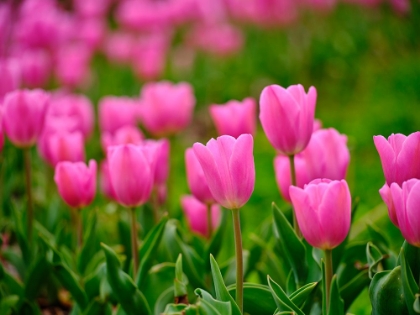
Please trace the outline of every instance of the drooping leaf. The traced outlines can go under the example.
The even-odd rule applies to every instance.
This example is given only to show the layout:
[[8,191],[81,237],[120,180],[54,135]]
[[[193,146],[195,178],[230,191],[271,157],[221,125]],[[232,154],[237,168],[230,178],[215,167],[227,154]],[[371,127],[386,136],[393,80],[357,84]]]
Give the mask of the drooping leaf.
[[376,273],[381,270],[377,270],[380,268],[382,269],[381,263],[384,258],[384,257],[380,251],[373,243],[369,242],[368,241],[366,248],[366,253],[367,259],[369,266],[369,277],[372,279],[375,273]]

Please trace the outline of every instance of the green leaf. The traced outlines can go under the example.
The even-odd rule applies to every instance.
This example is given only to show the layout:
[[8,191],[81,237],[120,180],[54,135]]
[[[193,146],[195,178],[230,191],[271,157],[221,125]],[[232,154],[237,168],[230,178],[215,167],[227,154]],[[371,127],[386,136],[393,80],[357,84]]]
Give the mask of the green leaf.
[[21,214],[19,213],[17,209],[13,209],[12,212],[13,217],[15,226],[15,231],[18,243],[21,250],[22,256],[26,266],[30,266],[31,262],[32,262],[31,257],[31,252],[27,239],[26,231],[23,226],[22,222],[23,222]]
[[416,294],[415,296],[415,300],[413,304],[413,309],[416,313],[420,314],[420,294]]
[[267,277],[268,285],[269,285],[272,295],[277,306],[281,311],[293,311],[298,315],[304,315],[304,314],[296,304],[292,301],[290,299],[280,286],[273,280],[268,275]]
[[69,268],[62,264],[55,264],[54,267],[54,273],[62,285],[70,292],[72,296],[79,306],[81,310],[85,309],[88,303],[86,294],[79,284],[76,276]]
[[[197,289],[193,292],[198,296],[204,301],[211,305],[216,311],[222,315],[231,315],[232,313],[231,303],[230,302],[226,302],[215,300],[209,293],[204,290],[200,289]],[[207,306],[207,303],[203,305]],[[199,304],[201,303],[196,303]]]
[[[269,287],[264,285],[244,282],[243,300],[244,306],[244,311],[250,314],[269,315],[273,315],[273,311],[276,307],[276,304],[274,300]],[[233,296],[236,294],[236,284],[226,287],[230,295]]]
[[392,314],[405,315],[409,314],[404,297],[401,279],[401,267],[399,265],[391,271],[386,271],[378,272],[373,278],[369,290],[369,294],[372,306],[372,315]]
[[151,314],[149,306],[143,294],[139,291],[131,278],[121,269],[121,265],[116,254],[111,248],[104,244],[101,244],[105,254],[107,263],[107,275],[108,281],[112,288],[114,294],[121,306],[128,315],[147,314]]
[[25,297],[30,301],[35,299],[39,294],[41,287],[45,284],[46,280],[51,272],[51,264],[47,261],[45,257],[41,257],[32,264],[25,282]]
[[[215,233],[214,233],[210,242],[206,247],[205,249],[205,253],[202,257],[209,257],[211,253],[213,256],[217,256],[220,250],[223,243],[226,226],[228,226],[227,219],[228,218],[227,211],[222,211],[222,216],[221,221],[218,228]],[[205,259],[205,264],[206,270],[210,270],[210,260]]]
[[306,280],[308,273],[308,267],[306,261],[306,250],[304,245],[295,232],[293,228],[288,221],[284,215],[277,206],[273,202],[272,207],[274,218],[274,229],[276,238],[278,239],[286,254],[286,257],[293,271],[295,277],[295,281],[298,287],[304,284]]
[[[96,238],[95,232],[96,228],[97,216],[94,210],[88,221],[90,223],[84,234],[83,239],[83,245],[81,250],[78,256],[77,263],[77,268],[81,275],[84,275],[87,267],[92,259],[93,255],[95,254]],[[78,213],[81,217],[80,220],[82,220],[82,213]]]
[[382,250],[386,250],[389,246],[389,243],[384,234],[373,224],[367,224],[367,229],[370,236],[374,243],[378,245]]
[[237,304],[233,297],[230,295],[225,285],[224,281],[217,263],[212,255],[210,255],[210,262],[212,274],[213,281],[215,289],[217,299],[221,301],[229,302],[231,303],[232,311],[232,315],[240,315],[241,313]]
[[154,312],[155,315],[159,315],[163,313],[167,305],[173,302],[174,300],[174,291],[172,287],[170,287],[163,291],[158,298],[155,303]]
[[340,292],[338,286],[337,276],[335,274],[332,279],[330,291],[330,303],[328,313],[328,315],[344,315],[344,302],[340,295]]
[[86,309],[83,313],[83,315],[110,315],[112,314],[112,310],[110,306],[107,302],[102,301],[99,299],[95,298],[89,304]]
[[301,308],[303,307],[307,300],[319,283],[317,282],[313,282],[305,285],[298,289],[289,296],[290,300],[296,305]]
[[17,304],[19,301],[20,297],[17,295],[9,295],[11,296],[2,297],[0,301],[0,315],[8,315],[12,314],[13,309]]
[[182,262],[182,256],[180,253],[179,255],[175,265],[175,272],[174,289],[174,293],[175,297],[182,297],[187,295],[187,288],[188,280],[184,274],[183,275]]
[[415,294],[418,292],[419,288],[414,278],[413,274],[409,265],[406,258],[404,247],[400,251],[399,259],[401,264],[401,278],[404,296],[410,315],[415,315],[416,311],[414,310]]
[[3,264],[0,263],[0,283],[2,283],[7,287],[9,292],[13,295],[18,295],[19,297],[23,297],[24,295],[24,288],[21,282],[20,282],[7,272],[4,268]]
[[348,282],[340,288],[340,294],[344,301],[345,309],[347,310],[353,302],[360,294],[366,286],[370,283],[370,279],[368,275],[368,270],[364,269],[352,279],[352,280]]
[[164,216],[161,220],[149,233],[142,244],[140,251],[140,255],[141,259],[138,274],[136,279],[136,283],[139,288],[143,288],[145,277],[151,266],[152,266],[153,260],[156,254],[156,250],[158,247],[164,233],[166,224],[168,220],[167,216]]
[[99,265],[95,271],[89,275],[84,279],[84,284],[86,294],[88,298],[88,300],[92,300],[94,297],[98,296],[100,292],[99,290],[101,281],[105,278],[106,280],[106,263],[101,263],[103,264]]
[[182,304],[168,304],[165,309],[162,315],[182,315],[186,313],[182,312],[188,307],[188,305]]
[[367,259],[369,266],[369,277],[372,279],[375,273],[379,271],[383,268],[381,264],[381,263],[384,258],[384,257],[380,251],[373,243],[369,242],[368,241],[366,248],[366,253]]

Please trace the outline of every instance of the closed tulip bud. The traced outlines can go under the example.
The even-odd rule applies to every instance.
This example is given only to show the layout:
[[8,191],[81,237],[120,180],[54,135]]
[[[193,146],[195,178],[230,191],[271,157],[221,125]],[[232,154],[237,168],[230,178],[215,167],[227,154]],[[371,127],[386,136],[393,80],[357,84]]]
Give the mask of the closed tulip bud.
[[169,82],[164,81],[162,82],[144,84],[141,94],[142,110],[142,121],[146,129],[155,136],[162,136],[174,134],[184,129],[190,122],[192,118],[193,110],[195,103],[195,99],[192,88],[188,83],[173,84]]
[[254,189],[255,177],[255,169],[253,153],[253,139],[250,134],[240,135],[237,139],[230,136],[221,136],[216,139],[211,139],[205,146],[200,143],[195,143],[193,147],[194,152],[203,170],[209,188],[216,202],[229,209],[239,209],[248,201]]
[[97,166],[96,161],[90,159],[88,167],[84,162],[62,162],[58,163],[55,169],[55,174],[54,179],[58,188],[59,194],[68,205],[74,208],[80,208],[89,205],[95,197],[96,189],[96,180]]
[[393,201],[390,187],[385,183],[383,187],[379,190],[379,192],[388,209],[388,213],[392,223],[396,226],[399,227],[398,220],[396,212],[394,203]]
[[139,108],[138,103],[135,99],[124,97],[104,96],[99,102],[99,122],[100,128],[102,132],[108,132],[112,133],[116,132],[120,128],[126,126],[136,126],[137,122],[139,118]]
[[47,140],[47,161],[53,166],[62,161],[78,162],[85,160],[85,155],[83,135],[79,131],[73,132],[66,132],[58,132],[50,135]]
[[420,155],[420,132],[416,132],[407,136],[400,134],[392,134],[387,140],[382,136],[374,136],[374,142],[380,157],[386,182],[389,186],[394,182],[401,186],[404,181],[414,178],[420,179],[420,165],[418,162],[418,158]]
[[114,190],[111,183],[110,178],[109,171],[108,162],[109,161],[105,160],[101,163],[100,168],[100,187],[103,194],[108,198],[112,200],[117,200],[117,198]]
[[391,192],[399,227],[404,238],[413,246],[420,247],[420,180],[416,179],[410,179],[402,184],[402,188],[396,183],[391,184]]
[[219,135],[229,135],[235,138],[239,137],[242,134],[255,134],[256,126],[256,103],[254,99],[250,98],[245,98],[242,102],[236,101],[230,101],[223,106],[215,105],[210,106],[209,110]]
[[137,145],[142,143],[144,136],[140,130],[136,127],[128,125],[120,128],[113,134],[108,132],[104,132],[101,137],[101,142],[103,150],[106,152],[108,147],[113,146],[124,144],[135,144]]
[[[209,236],[208,232],[207,211],[207,205],[202,203],[198,200],[192,196],[183,196],[181,199],[181,204],[186,218],[189,226],[192,231],[205,237]],[[215,204],[211,206],[211,213],[212,225],[215,230],[220,223],[221,211],[219,205]]]
[[215,203],[213,196],[209,188],[201,166],[192,148],[188,148],[185,153],[185,160],[188,185],[192,194],[197,199],[201,202],[207,204],[211,204]]
[[42,90],[17,90],[7,94],[4,100],[3,106],[3,126],[6,134],[13,144],[19,147],[29,147],[36,143],[37,140],[42,131],[49,100],[49,95]]
[[302,85],[295,85],[291,86],[286,89],[277,85],[272,85],[267,87],[262,91],[260,99],[260,119],[265,133],[268,139],[275,149],[285,155],[294,155],[302,151],[308,144],[313,131],[314,115],[317,95],[315,87],[311,87],[306,94]]
[[329,250],[334,248],[344,241],[349,231],[351,219],[351,198],[348,186],[346,180],[337,181],[333,181],[326,179],[317,179],[304,186],[304,189],[294,186],[290,186],[289,192],[294,208],[298,224],[305,239],[313,246],[325,250]]
[[170,145],[168,139],[161,139],[156,141],[152,140],[145,140],[142,145],[144,147],[149,149],[153,151],[151,160],[153,160],[154,168],[153,174],[154,178],[154,185],[163,185],[166,183],[169,173],[169,161]]
[[139,146],[137,146],[130,144],[108,147],[108,162],[110,179],[119,203],[127,207],[135,207],[143,204],[149,199],[153,185],[153,168],[145,150]]

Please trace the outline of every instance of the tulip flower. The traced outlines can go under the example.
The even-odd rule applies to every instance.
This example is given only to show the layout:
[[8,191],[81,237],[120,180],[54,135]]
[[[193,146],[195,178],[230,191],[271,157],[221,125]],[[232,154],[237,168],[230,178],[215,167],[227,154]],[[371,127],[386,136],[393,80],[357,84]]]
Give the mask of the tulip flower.
[[290,185],[289,192],[295,211],[298,223],[301,231],[308,243],[315,247],[323,249],[325,253],[325,276],[326,282],[325,299],[327,303],[326,309],[329,308],[329,296],[331,282],[333,273],[332,260],[332,249],[344,241],[350,229],[351,217],[351,198],[348,186],[346,180],[336,181],[332,181],[328,179],[317,179],[301,188]]
[[215,105],[210,106],[209,110],[219,135],[229,135],[236,138],[243,134],[255,134],[256,126],[256,104],[254,99],[250,98],[245,98],[242,102],[236,101],[230,101],[223,106]]
[[387,206],[388,210],[388,213],[392,223],[397,227],[399,227],[398,220],[394,203],[392,196],[390,187],[385,183],[381,189],[380,188],[379,192],[384,202]]
[[207,209],[207,205],[202,203],[193,196],[183,196],[181,199],[181,204],[186,217],[188,223],[192,231],[205,237],[210,238],[212,229],[217,227],[220,223],[220,219],[221,215],[220,208],[217,204],[212,205],[211,208],[210,215],[208,215]]
[[108,132],[104,132],[101,137],[101,142],[103,150],[106,152],[108,147],[113,146],[124,144],[139,144],[143,142],[144,136],[138,128],[133,126],[127,125],[116,130],[114,134]]
[[5,95],[9,92],[16,90],[19,86],[21,80],[19,62],[14,59],[0,59],[0,73],[2,74],[0,77],[0,101],[2,101]]
[[27,86],[34,87],[44,87],[48,81],[51,71],[51,57],[45,51],[41,50],[28,50],[23,53],[20,58],[21,64],[21,68],[22,80]]
[[[296,186],[303,188],[304,185],[318,178],[325,178],[333,180],[338,180],[345,179],[350,159],[350,154],[347,145],[347,137],[341,134],[336,130],[332,128],[320,129],[313,132],[311,139],[307,147],[300,153],[296,155],[294,160],[296,175]],[[279,154],[274,161],[274,165],[276,176],[276,180],[283,196],[286,200],[290,202],[289,191],[289,187],[291,184],[291,178],[290,161],[288,157]]]
[[135,99],[124,97],[104,96],[99,102],[99,125],[102,132],[108,132],[112,133],[116,132],[120,128],[126,126],[136,126],[139,116],[139,108],[137,103]]
[[84,161],[85,159],[84,143],[82,133],[77,131],[75,132],[62,132],[64,131],[50,134],[47,139],[46,155],[46,159],[52,166],[56,166],[60,162],[64,161],[75,162]]
[[389,187],[394,182],[401,186],[404,181],[414,178],[420,179],[420,165],[418,162],[418,158],[420,155],[420,132],[416,132],[407,136],[400,134],[392,134],[387,140],[382,136],[374,136],[374,142],[380,157],[385,178]]
[[254,188],[255,176],[255,170],[253,154],[253,137],[249,134],[243,134],[236,139],[230,136],[221,136],[216,139],[211,139],[206,146],[196,142],[193,146],[194,152],[203,170],[207,183],[212,194],[216,201],[223,206],[232,210],[235,238],[236,262],[236,301],[242,314],[243,306],[243,267],[242,244],[240,225],[239,210],[249,199]]
[[55,169],[54,181],[56,182],[58,189],[60,195],[69,206],[76,209],[77,227],[77,240],[78,246],[80,249],[82,242],[82,227],[80,215],[77,210],[80,210],[91,203],[95,197],[96,189],[96,181],[97,165],[95,160],[90,160],[88,166],[83,162],[62,162],[58,163]]
[[22,148],[29,147],[36,143],[37,140],[42,131],[49,100],[49,95],[42,90],[17,90],[6,94],[3,104],[3,126],[6,134],[12,143],[17,146]]
[[195,99],[192,88],[188,83],[173,84],[169,82],[164,81],[156,83],[149,83],[143,86],[141,93],[142,111],[142,121],[146,129],[155,136],[159,136],[170,135],[180,131],[186,127],[190,122],[192,118],[193,110],[195,103]]
[[260,119],[267,138],[277,151],[285,155],[294,155],[302,151],[308,144],[312,134],[314,121],[314,114],[317,94],[315,88],[312,86],[306,94],[302,85],[295,85],[291,86],[286,89],[277,85],[272,85],[267,87],[262,91],[260,99]]
[[396,183],[392,183],[390,188],[399,227],[404,238],[413,246],[420,247],[420,179],[410,179],[402,184],[402,188]]
[[150,157],[146,149],[141,147],[130,144],[108,147],[108,161],[110,180],[116,196],[119,203],[131,209],[131,235],[134,279],[136,275],[139,263],[135,207],[143,204],[149,199],[153,185],[153,165],[151,165]]
[[109,161],[105,160],[101,163],[100,168],[100,187],[103,194],[108,198],[112,200],[117,200],[117,198],[114,190],[111,183],[110,179],[108,162]]
[[185,152],[185,160],[187,177],[189,189],[196,199],[203,203],[207,204],[211,204],[215,203],[212,193],[211,193],[206,180],[201,166],[192,148],[188,148]]

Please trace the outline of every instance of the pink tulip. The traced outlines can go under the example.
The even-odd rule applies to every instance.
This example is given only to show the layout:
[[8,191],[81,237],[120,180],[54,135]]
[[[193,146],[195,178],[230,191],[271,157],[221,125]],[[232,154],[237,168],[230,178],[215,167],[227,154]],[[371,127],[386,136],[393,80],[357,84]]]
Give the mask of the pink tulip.
[[86,140],[92,134],[94,126],[94,108],[92,103],[87,97],[83,95],[73,94],[66,94],[64,93],[56,95],[51,101],[51,104],[49,110],[47,119],[55,119],[58,117],[67,117],[73,119],[76,123],[75,128],[81,132]]
[[95,197],[96,189],[96,180],[97,166],[96,161],[90,159],[88,168],[85,163],[81,162],[71,163],[73,162],[61,162],[56,166],[54,180],[58,187],[59,194],[68,205],[74,208],[81,208],[90,204]]
[[144,84],[141,92],[142,114],[143,124],[149,132],[156,136],[163,136],[176,133],[187,127],[191,120],[195,103],[195,99],[191,85],[187,83],[172,84],[166,81]]
[[383,187],[379,190],[379,192],[388,209],[388,213],[392,223],[396,226],[399,227],[397,216],[394,203],[393,201],[390,187],[385,183]]
[[34,145],[42,131],[42,129],[44,124],[45,116],[49,102],[49,95],[43,90],[17,90],[6,94],[3,105],[3,126],[7,135],[13,144],[19,147],[28,147]]
[[84,43],[89,49],[94,50],[101,46],[105,37],[106,29],[106,24],[104,20],[96,18],[84,18],[76,20],[77,27],[74,27],[73,32],[74,30],[74,36],[75,40]]
[[83,17],[88,18],[97,18],[104,17],[106,14],[110,6],[112,1],[110,0],[77,0],[73,1],[74,8],[77,14]]
[[139,113],[140,109],[138,105],[136,100],[126,97],[122,97],[106,96],[99,100],[99,122],[100,128],[102,132],[108,132],[112,133],[116,132],[120,128],[126,126],[136,126],[139,117]]
[[256,126],[256,103],[254,99],[250,98],[245,98],[242,102],[236,101],[230,101],[223,106],[215,105],[210,106],[209,110],[219,135],[229,135],[236,138],[243,134],[249,133],[250,134],[255,134]]
[[151,162],[144,149],[139,146],[128,144],[111,147],[108,150],[108,162],[110,179],[119,203],[127,207],[135,207],[143,204],[149,199],[153,185],[153,169],[151,166]]
[[185,160],[188,185],[192,194],[197,199],[202,203],[207,204],[211,204],[215,203],[213,196],[209,188],[201,166],[192,148],[188,148],[185,152]]
[[75,162],[84,161],[85,159],[84,142],[82,134],[78,131],[74,132],[66,132],[63,131],[51,134],[46,138],[47,144],[46,154],[45,158],[52,166],[56,166],[60,162],[64,161]]
[[118,63],[128,63],[132,58],[132,53],[134,45],[134,37],[130,34],[126,32],[115,32],[107,35],[104,46],[104,51],[107,57],[111,62]]
[[116,130],[114,134],[108,132],[104,132],[101,137],[101,142],[103,150],[106,152],[108,147],[113,146],[124,144],[139,144],[143,142],[144,136],[140,130],[136,127],[127,125]]
[[[297,186],[303,188],[304,185],[318,178],[326,178],[332,180],[338,180],[345,179],[350,159],[350,154],[347,145],[347,137],[338,133],[338,131],[332,128],[320,129],[314,132],[308,145],[302,152],[296,155],[294,160],[295,166]],[[291,179],[290,162],[288,156],[278,155],[274,161],[274,165],[277,183],[284,198],[290,202],[289,191],[289,187],[291,184]]]
[[5,95],[9,92],[16,90],[19,86],[21,79],[21,73],[18,61],[14,59],[0,59],[0,102],[2,101]]
[[396,183],[391,183],[391,192],[397,217],[398,224],[402,234],[408,243],[420,248],[420,180],[416,179],[410,179],[402,184],[402,188]]
[[[192,196],[183,196],[181,199],[181,204],[187,220],[189,226],[192,231],[205,237],[209,236],[208,235],[207,212],[207,206]],[[220,223],[221,211],[219,205],[215,204],[211,208],[211,216],[213,229],[216,229]]]
[[317,179],[304,186],[304,189],[290,185],[290,195],[294,208],[298,224],[303,235],[310,245],[325,250],[329,250],[334,248],[344,241],[350,229],[351,217],[351,198],[348,186],[346,180],[337,181],[333,181],[326,179]]
[[412,178],[420,179],[420,165],[418,162],[418,158],[420,155],[420,132],[416,132],[407,136],[400,134],[392,134],[387,140],[382,136],[375,136],[373,137],[375,145],[380,157],[386,181],[389,187],[394,182],[401,186],[403,182]]
[[168,139],[161,139],[156,141],[154,140],[145,140],[142,145],[146,150],[151,150],[151,155],[150,160],[152,160],[154,165],[153,169],[154,185],[163,185],[166,183],[169,173],[169,157],[170,145]]
[[25,84],[30,87],[44,87],[48,81],[51,73],[51,59],[47,52],[42,50],[28,50],[23,53],[20,58],[21,64],[20,62],[21,69],[22,79]]
[[262,91],[260,99],[260,119],[266,135],[272,145],[281,153],[285,155],[293,155],[302,151],[307,145],[312,135],[314,120],[314,114],[317,94],[315,88],[311,87],[306,95],[302,85],[294,85],[285,89],[277,85],[272,85],[267,87]]
[[211,139],[205,146],[200,143],[194,143],[193,148],[194,152],[203,170],[209,188],[215,200],[224,207],[230,209],[239,209],[248,201],[254,189],[255,177],[255,170],[253,154],[253,139],[251,135],[247,134],[239,136],[237,140],[230,136],[221,136],[216,139]]
[[101,163],[100,168],[100,187],[103,194],[108,198],[112,200],[117,200],[117,198],[110,179],[109,169],[108,162],[109,161],[105,160]]

